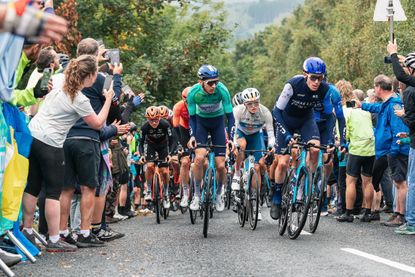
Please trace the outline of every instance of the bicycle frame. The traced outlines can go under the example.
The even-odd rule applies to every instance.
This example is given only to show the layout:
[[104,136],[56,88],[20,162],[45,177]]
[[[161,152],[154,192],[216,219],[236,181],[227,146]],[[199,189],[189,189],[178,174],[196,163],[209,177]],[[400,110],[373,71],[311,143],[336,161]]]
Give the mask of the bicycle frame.
[[[306,165],[307,159],[307,154],[308,152],[306,147],[303,147],[301,148],[300,163],[297,168],[296,173],[296,179],[299,175],[300,176],[301,171],[305,169],[303,168],[307,168],[307,163]],[[298,187],[299,186],[294,186],[292,202],[293,201],[294,204],[297,198],[298,188]],[[308,178],[306,178],[305,183],[305,189],[304,193],[306,197],[307,196],[309,192],[308,191]]]
[[212,202],[213,204],[216,203],[216,189],[217,185],[216,176],[216,170],[214,165],[215,163],[215,155],[214,151],[209,150],[208,157],[208,166],[205,172],[202,192],[201,199],[203,204],[204,201],[205,191],[207,183],[208,174],[209,170],[212,170],[213,174],[213,192],[211,196],[212,198]]

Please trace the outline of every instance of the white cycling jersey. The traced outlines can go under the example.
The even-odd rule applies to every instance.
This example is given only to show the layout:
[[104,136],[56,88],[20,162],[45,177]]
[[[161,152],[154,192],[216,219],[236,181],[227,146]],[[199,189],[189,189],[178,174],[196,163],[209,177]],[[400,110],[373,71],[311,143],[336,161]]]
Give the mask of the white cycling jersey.
[[265,125],[268,137],[268,146],[273,147],[275,143],[274,129],[273,122],[273,118],[271,112],[264,105],[260,104],[258,111],[254,114],[250,113],[244,104],[234,107],[233,112],[235,121],[235,125],[238,130],[247,135],[251,135],[261,131]]

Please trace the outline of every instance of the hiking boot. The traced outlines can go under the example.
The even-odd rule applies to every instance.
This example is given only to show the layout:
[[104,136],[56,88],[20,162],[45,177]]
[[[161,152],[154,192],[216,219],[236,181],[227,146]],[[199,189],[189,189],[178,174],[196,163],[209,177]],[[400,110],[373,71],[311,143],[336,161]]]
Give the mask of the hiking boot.
[[21,261],[22,257],[21,255],[15,254],[10,253],[5,251],[1,249],[0,250],[0,259],[9,267],[11,267],[17,264]]
[[99,247],[103,247],[105,246],[104,242],[98,239],[96,235],[95,235],[91,232],[89,236],[87,237],[85,237],[81,234],[78,236],[76,245],[80,248]]
[[62,235],[61,233],[60,238],[60,239],[65,242],[72,245],[76,245],[77,239],[78,236],[74,233],[70,233],[66,236]]
[[275,220],[278,220],[280,218],[281,214],[281,204],[272,204],[271,206],[270,213],[270,217]]
[[24,228],[22,232],[25,237],[40,251],[41,250],[41,246],[36,242],[36,238],[34,234],[29,234]]
[[389,227],[397,227],[403,225],[405,222],[402,216],[397,214],[393,214],[388,220],[389,221],[384,222],[383,225]]
[[107,227],[98,229],[100,230],[96,234],[97,238],[101,241],[107,242],[124,237],[125,235],[122,233],[117,232],[112,230],[111,228],[107,226]]
[[379,211],[375,211],[375,212],[371,214],[371,221],[379,221],[380,219],[380,215]]
[[395,229],[395,233],[405,235],[415,235],[415,226],[408,225],[407,223],[406,223]]
[[351,215],[347,215],[349,214],[345,213],[335,219],[339,222],[352,222],[354,221],[354,217]]
[[371,214],[363,214],[362,216],[361,214],[360,221],[361,222],[370,222],[371,220]]
[[76,245],[72,245],[60,239],[55,243],[54,243],[49,240],[47,242],[46,251],[49,252],[74,252],[76,251],[78,247]]

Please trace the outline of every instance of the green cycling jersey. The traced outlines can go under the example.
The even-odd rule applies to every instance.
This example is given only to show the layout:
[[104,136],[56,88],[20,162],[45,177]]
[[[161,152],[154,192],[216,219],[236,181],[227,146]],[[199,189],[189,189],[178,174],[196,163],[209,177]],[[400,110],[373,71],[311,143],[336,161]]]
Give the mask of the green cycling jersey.
[[232,113],[232,107],[230,94],[226,86],[219,82],[215,88],[214,93],[209,94],[205,92],[200,84],[194,85],[189,92],[187,97],[188,109],[190,116],[197,115],[204,118],[212,118],[224,115],[224,113]]

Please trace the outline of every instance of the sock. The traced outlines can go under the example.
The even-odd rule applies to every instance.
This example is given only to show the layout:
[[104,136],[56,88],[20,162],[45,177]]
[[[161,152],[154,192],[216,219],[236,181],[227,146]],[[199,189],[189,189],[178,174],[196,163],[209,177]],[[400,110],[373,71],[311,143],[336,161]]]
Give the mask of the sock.
[[58,242],[60,237],[59,234],[57,234],[59,235],[49,236],[49,240],[53,243],[54,243]]
[[281,203],[281,197],[282,199],[281,193],[282,185],[284,184],[281,184],[275,183],[274,192],[272,200],[272,203],[276,205],[280,205]]
[[124,215],[125,213],[125,206],[119,206],[118,209],[119,214]]
[[27,233],[31,235],[33,234],[33,229],[31,228],[26,228],[26,227],[22,229],[26,230]]
[[194,180],[194,186],[195,192],[195,196],[200,197],[200,192],[201,184],[202,180]]
[[94,233],[100,230],[101,226],[101,222],[97,223],[92,223],[91,225],[92,229],[92,233],[93,231]]
[[350,209],[346,209],[346,215],[351,215],[352,214],[352,210]]
[[80,232],[83,236],[85,238],[89,236],[90,234],[90,230],[89,229],[87,230],[80,230]]
[[67,237],[69,235],[69,231],[67,228],[66,230],[60,231],[59,230],[59,234],[65,236],[63,237]]

